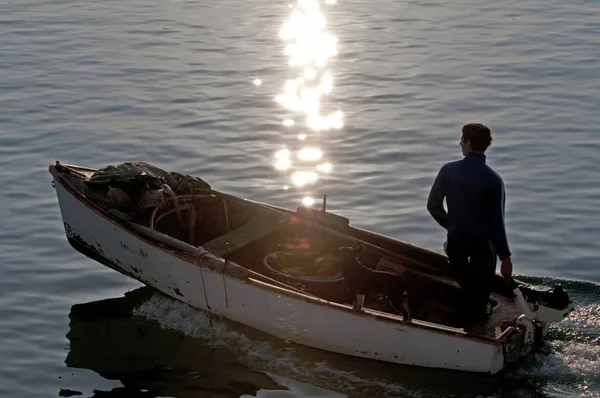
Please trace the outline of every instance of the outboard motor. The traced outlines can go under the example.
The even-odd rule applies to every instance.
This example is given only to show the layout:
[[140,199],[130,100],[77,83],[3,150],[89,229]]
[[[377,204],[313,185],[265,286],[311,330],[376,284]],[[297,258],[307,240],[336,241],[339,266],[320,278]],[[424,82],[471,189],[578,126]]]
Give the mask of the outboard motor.
[[548,327],[548,323],[562,321],[574,308],[574,304],[568,295],[560,285],[556,285],[553,287],[543,286],[521,285],[513,289],[518,304],[523,314],[517,320],[517,324],[524,326],[527,331],[525,341],[531,343],[539,339],[536,334],[541,333],[543,336],[547,331]]
[[536,319],[541,322],[558,322],[568,315],[573,308],[573,304],[565,290],[560,285],[556,285],[552,288],[547,286],[535,286],[528,285],[519,287],[523,296],[533,311],[537,313]]

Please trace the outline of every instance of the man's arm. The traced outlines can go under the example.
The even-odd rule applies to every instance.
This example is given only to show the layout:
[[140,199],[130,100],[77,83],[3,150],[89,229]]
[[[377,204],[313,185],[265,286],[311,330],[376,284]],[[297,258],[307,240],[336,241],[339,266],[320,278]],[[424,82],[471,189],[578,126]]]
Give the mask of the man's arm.
[[443,166],[438,173],[430,191],[427,203],[427,209],[432,216],[443,228],[447,229],[448,225],[448,217],[443,205],[443,200],[446,195],[445,172],[445,166]]
[[491,227],[492,239],[499,259],[503,261],[507,259],[510,260],[511,254],[508,245],[506,233],[504,217],[505,209],[505,194],[504,185],[500,176],[493,186],[491,202],[492,208]]

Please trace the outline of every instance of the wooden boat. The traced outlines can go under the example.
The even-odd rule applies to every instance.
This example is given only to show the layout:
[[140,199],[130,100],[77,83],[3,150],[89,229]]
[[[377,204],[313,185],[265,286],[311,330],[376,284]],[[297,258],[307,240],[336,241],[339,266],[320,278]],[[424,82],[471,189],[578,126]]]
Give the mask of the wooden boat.
[[[461,290],[452,277],[445,255],[352,226],[348,219],[321,209],[302,207],[292,210],[239,198],[216,191],[199,178],[166,171],[141,161],[97,169],[57,163],[50,166],[68,241],[78,252],[200,310],[244,324],[291,342],[342,354],[402,364],[495,374],[534,351],[542,343],[550,324],[564,319],[575,306],[561,287],[532,286],[519,281],[512,291],[499,276],[491,296],[494,306],[490,314],[479,322],[467,325],[456,325]],[[358,260],[366,266],[400,274],[409,285],[412,319],[403,319],[380,293],[363,298],[348,292],[339,262],[329,261],[328,252],[342,246],[365,247]]]

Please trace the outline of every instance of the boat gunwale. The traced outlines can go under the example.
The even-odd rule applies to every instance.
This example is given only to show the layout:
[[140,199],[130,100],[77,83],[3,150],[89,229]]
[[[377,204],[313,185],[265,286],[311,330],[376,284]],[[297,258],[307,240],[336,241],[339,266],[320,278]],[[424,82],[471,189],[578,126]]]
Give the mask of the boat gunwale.
[[[350,306],[335,302],[328,301],[315,296],[280,287],[248,276],[244,281],[256,284],[265,290],[276,291],[289,297],[302,299],[317,305],[325,306],[335,310],[349,312],[356,316],[366,316],[385,322],[418,329],[423,329],[443,334],[454,335],[461,334],[461,338],[488,345],[497,346],[503,345],[507,342],[510,335],[520,330],[513,328],[508,328],[501,334],[495,338],[471,334],[463,329],[454,328],[444,325],[417,320],[407,321],[390,314],[374,310],[360,312],[355,310]],[[112,216],[91,200],[82,192],[71,184],[63,175],[72,171],[77,174],[77,178],[86,178],[85,174],[81,173],[77,169],[88,171],[98,171],[96,169],[61,163],[49,166],[49,172],[64,188],[72,194],[83,204],[97,215],[113,224],[133,237],[161,251],[165,251],[183,261],[192,265],[202,268],[208,268],[199,261],[201,257],[195,256],[178,250],[167,249],[148,239],[135,233],[122,222]],[[270,205],[262,205],[261,203],[224,194],[226,196],[250,203],[256,206],[260,205],[268,208]],[[218,260],[224,260],[207,252],[205,253]],[[221,192],[210,190],[219,196]],[[235,263],[237,265],[247,270],[247,268]],[[309,224],[313,224],[306,220],[302,220]],[[290,209],[285,209],[291,213]]]

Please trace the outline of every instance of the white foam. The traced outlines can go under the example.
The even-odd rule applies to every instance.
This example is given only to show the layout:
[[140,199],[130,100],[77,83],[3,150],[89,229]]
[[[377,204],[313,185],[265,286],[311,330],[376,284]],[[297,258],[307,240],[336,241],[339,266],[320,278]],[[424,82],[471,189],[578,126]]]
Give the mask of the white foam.
[[548,378],[560,378],[573,377],[578,379],[600,381],[600,338],[596,338],[590,341],[590,337],[597,334],[600,329],[600,305],[596,304],[581,305],[564,321],[557,325],[555,333],[563,335],[556,340],[547,342],[549,353],[545,354],[537,354],[536,360],[537,364],[531,368],[513,373],[518,376],[530,376]]
[[600,347],[582,343],[572,343],[566,342],[554,343],[554,353],[542,358],[542,366],[535,371],[538,376],[544,376],[549,377],[570,375],[582,378],[591,378],[598,379],[600,375]]

